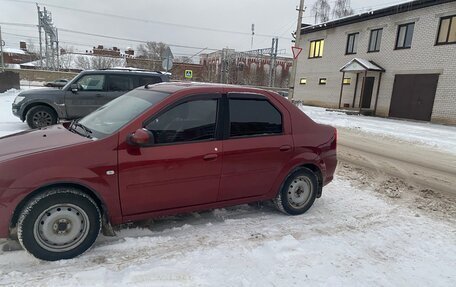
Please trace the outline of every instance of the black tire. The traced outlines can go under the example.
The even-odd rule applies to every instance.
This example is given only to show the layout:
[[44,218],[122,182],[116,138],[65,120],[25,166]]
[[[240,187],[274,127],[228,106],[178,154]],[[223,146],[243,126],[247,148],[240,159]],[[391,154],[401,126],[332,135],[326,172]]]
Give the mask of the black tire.
[[290,215],[300,215],[306,212],[313,204],[316,198],[318,189],[318,181],[316,175],[310,170],[306,168],[300,168],[289,175],[283,184],[281,189],[274,200],[274,202],[277,208],[284,213]]
[[51,108],[47,106],[39,105],[40,106],[35,106],[33,107],[27,112],[26,117],[26,121],[29,127],[33,129],[53,125],[57,123],[58,117],[55,111]]
[[101,216],[99,208],[92,198],[76,189],[72,188],[55,188],[47,191],[34,197],[26,204],[21,213],[18,222],[17,231],[19,241],[23,248],[37,258],[48,261],[54,261],[64,259],[70,259],[80,255],[91,247],[97,238],[101,228]]

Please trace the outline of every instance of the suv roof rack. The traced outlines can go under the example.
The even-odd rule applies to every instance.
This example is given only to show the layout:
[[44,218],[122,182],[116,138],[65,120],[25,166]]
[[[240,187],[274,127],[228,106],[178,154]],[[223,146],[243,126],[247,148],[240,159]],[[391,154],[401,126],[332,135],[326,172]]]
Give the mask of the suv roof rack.
[[125,67],[127,68],[120,67],[116,67],[114,68],[108,68],[98,69],[96,70],[109,71],[131,71],[148,72],[153,72],[161,74],[164,74],[160,71],[153,71],[145,69],[131,68]]

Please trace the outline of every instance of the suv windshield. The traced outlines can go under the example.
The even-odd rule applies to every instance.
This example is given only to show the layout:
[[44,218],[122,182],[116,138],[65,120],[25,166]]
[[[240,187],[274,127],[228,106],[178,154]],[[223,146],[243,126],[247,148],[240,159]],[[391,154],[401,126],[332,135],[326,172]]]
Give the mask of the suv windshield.
[[158,92],[141,89],[142,90],[134,90],[108,103],[80,120],[79,123],[87,128],[91,131],[93,137],[100,138],[113,134],[115,132],[145,111],[153,106],[168,96],[169,93]]

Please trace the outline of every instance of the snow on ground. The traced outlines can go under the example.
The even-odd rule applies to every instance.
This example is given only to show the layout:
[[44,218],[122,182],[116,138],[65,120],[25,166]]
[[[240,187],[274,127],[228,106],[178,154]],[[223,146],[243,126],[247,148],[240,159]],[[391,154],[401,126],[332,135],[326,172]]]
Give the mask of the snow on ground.
[[[446,214],[452,220],[443,220],[424,209],[430,202],[419,202],[428,198],[414,195],[409,201],[402,197],[389,198],[379,188],[393,181],[382,180],[373,185],[366,184],[382,177],[367,175],[353,167],[344,165],[339,167],[336,180],[325,188],[323,195],[305,215],[294,217],[283,215],[268,205],[262,207],[245,205],[205,212],[177,216],[141,223],[129,229],[122,229],[115,238],[101,237],[90,251],[75,259],[56,262],[41,262],[33,258],[24,251],[0,252],[0,285],[60,286],[64,281],[66,286],[454,286],[456,279],[456,226],[454,219],[455,204],[451,203],[453,213]],[[400,192],[409,193],[413,187],[399,185]],[[416,189],[416,193],[425,194],[422,190]]]
[[20,121],[20,119],[16,117],[12,114],[12,104],[15,98],[20,91],[21,90],[17,90],[12,89],[0,94],[0,137],[17,132],[24,130],[28,128],[26,124]]
[[427,145],[447,152],[456,153],[456,127],[434,124],[426,122],[417,122],[402,120],[389,119],[374,117],[350,115],[344,113],[327,111],[323,108],[307,106],[300,106],[300,109],[315,121],[319,123],[331,125],[338,128],[344,128],[364,133],[368,133],[383,137],[387,137],[396,140],[414,144]]

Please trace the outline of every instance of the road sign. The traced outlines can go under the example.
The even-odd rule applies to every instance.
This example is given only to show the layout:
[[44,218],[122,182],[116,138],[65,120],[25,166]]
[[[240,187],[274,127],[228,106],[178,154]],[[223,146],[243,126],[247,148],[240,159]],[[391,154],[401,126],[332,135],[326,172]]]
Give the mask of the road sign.
[[302,52],[302,48],[296,47],[294,46],[290,49],[292,49],[292,51],[294,59],[297,59],[301,52]]
[[191,70],[185,70],[185,78],[190,79],[193,77],[193,71]]
[[173,66],[173,59],[170,57],[166,57],[162,62],[162,67],[167,73]]

